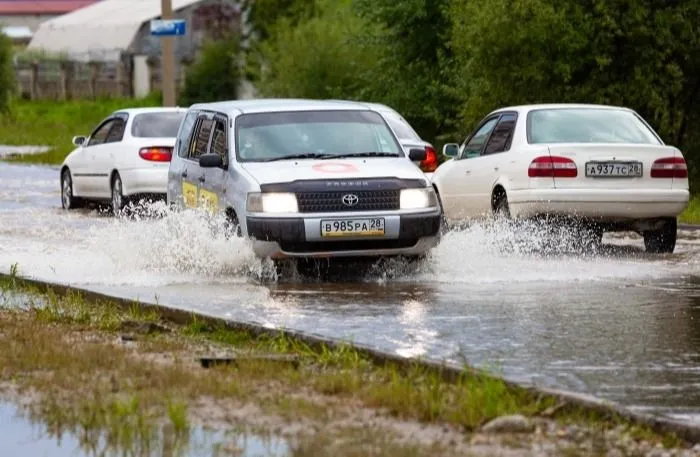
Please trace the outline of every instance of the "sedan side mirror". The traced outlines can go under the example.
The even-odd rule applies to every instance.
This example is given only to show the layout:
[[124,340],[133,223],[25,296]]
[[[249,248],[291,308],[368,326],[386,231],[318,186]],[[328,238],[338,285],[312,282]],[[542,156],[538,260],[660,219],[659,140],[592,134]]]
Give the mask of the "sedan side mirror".
[[74,136],[72,139],[72,143],[76,146],[81,146],[85,143],[86,137],[84,136]]
[[412,161],[422,161],[426,159],[426,152],[424,148],[414,148],[409,150],[409,159]]
[[443,146],[443,155],[447,157],[457,157],[459,150],[459,145],[455,143],[448,143]]
[[219,154],[213,153],[208,153],[206,154],[202,154],[199,158],[199,163],[200,167],[205,168],[223,168],[223,158]]

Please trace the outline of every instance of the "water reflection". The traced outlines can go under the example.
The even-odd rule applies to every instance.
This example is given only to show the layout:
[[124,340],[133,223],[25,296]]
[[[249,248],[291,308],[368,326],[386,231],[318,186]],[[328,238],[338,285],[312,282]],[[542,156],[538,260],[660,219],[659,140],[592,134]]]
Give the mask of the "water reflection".
[[129,439],[126,435],[116,442],[110,439],[100,430],[92,430],[74,433],[51,427],[31,419],[29,414],[12,404],[0,402],[0,456],[45,457],[115,457],[132,456],[147,457],[152,456],[167,457],[215,457],[229,455],[244,457],[277,456],[281,457],[289,455],[290,450],[285,439],[272,435],[259,435],[247,433],[244,429],[226,432],[199,427],[192,428],[189,434],[184,440],[177,437],[173,430],[166,426],[158,429],[153,439]]

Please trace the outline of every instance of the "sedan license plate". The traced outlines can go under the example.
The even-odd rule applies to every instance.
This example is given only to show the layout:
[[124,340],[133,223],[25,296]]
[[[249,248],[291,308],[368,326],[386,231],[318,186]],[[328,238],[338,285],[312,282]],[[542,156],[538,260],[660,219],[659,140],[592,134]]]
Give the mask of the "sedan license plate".
[[369,218],[365,219],[353,219],[331,220],[321,220],[321,233],[322,237],[336,237],[359,236],[383,236],[385,232],[384,218]]
[[586,162],[586,177],[642,177],[642,162]]

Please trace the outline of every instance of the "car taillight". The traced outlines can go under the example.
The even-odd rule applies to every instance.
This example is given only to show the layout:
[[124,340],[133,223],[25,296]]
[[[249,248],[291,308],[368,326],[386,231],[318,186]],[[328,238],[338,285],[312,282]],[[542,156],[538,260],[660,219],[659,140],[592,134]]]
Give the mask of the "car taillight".
[[172,155],[172,148],[168,147],[148,147],[139,149],[139,156],[145,160],[159,162],[170,162]]
[[568,158],[556,156],[542,156],[534,159],[530,164],[528,168],[528,176],[532,178],[536,177],[573,178],[577,177],[577,167],[574,161]]
[[652,178],[688,178],[688,169],[685,160],[681,157],[665,157],[657,160],[653,162],[650,173]]
[[426,154],[426,158],[422,161],[421,161],[419,165],[422,171],[427,172],[433,172],[437,167],[438,163],[437,154],[435,150],[429,146],[425,147]]

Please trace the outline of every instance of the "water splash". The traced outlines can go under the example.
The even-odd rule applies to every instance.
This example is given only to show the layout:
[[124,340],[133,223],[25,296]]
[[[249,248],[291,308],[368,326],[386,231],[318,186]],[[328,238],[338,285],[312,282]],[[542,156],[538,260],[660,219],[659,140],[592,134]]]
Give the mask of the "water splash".
[[366,281],[382,283],[417,281],[472,283],[555,281],[580,281],[619,278],[645,278],[662,276],[671,271],[673,262],[644,255],[642,250],[634,246],[594,249],[588,249],[579,232],[566,227],[539,222],[517,223],[505,221],[484,221],[445,234],[440,243],[423,261],[390,258],[368,263],[354,263],[347,260],[332,261],[339,273],[334,276],[321,273],[329,262],[321,261],[317,269],[310,268],[301,276],[293,269],[285,269],[280,278],[272,261],[262,261],[254,256],[249,239],[227,235],[225,217],[197,209],[172,210],[163,202],[141,202],[116,217],[106,215],[102,209],[70,213],[59,209],[20,208],[2,215],[7,222],[0,230],[0,268],[7,268],[15,262],[19,263],[21,272],[46,279],[75,284],[92,284],[150,286],[179,283],[273,281],[298,282],[321,281]]

